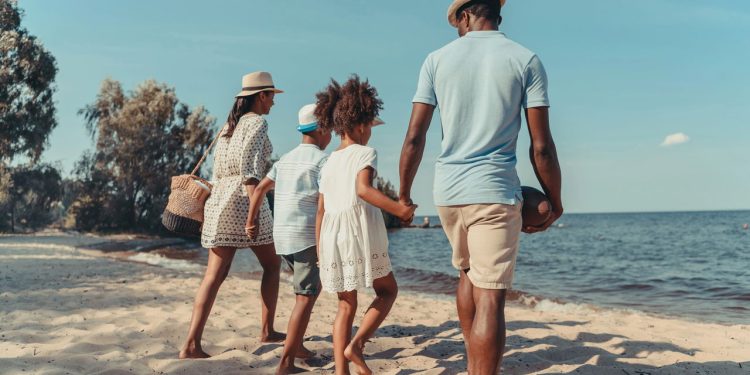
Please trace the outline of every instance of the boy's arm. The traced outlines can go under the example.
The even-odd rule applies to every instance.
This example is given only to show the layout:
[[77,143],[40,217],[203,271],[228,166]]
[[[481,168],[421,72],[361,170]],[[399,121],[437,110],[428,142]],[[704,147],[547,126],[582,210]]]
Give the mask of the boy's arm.
[[316,215],[315,237],[316,239],[316,250],[318,257],[318,261],[320,258],[320,233],[323,219],[325,211],[324,204],[324,195],[319,193],[318,203],[318,207]]
[[247,190],[250,201],[249,206],[248,215],[246,223],[246,233],[252,238],[256,238],[258,229],[256,224],[259,211],[264,198],[268,192],[274,188],[276,182],[265,176],[258,185],[246,185],[245,187]]
[[527,233],[532,233],[546,230],[550,225],[562,215],[563,211],[563,206],[561,198],[561,172],[555,145],[550,129],[548,107],[536,107],[526,109],[526,116],[531,143],[530,150],[530,157],[532,165],[538,180],[547,196],[552,204],[552,214],[548,220],[542,225],[538,227],[524,227],[523,231]]
[[368,167],[361,170],[357,175],[356,192],[359,197],[368,203],[398,217],[404,221],[410,220],[413,216],[417,206],[413,205],[408,206],[402,203],[394,201],[378,190],[372,187],[373,167]]

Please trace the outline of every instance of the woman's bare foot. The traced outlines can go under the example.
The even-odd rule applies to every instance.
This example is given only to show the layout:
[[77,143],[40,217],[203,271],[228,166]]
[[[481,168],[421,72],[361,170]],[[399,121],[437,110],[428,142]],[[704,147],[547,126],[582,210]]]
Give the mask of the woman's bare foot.
[[310,359],[315,357],[317,353],[306,348],[302,345],[300,345],[295,354],[295,357],[301,359]]
[[372,372],[366,364],[364,360],[363,351],[364,343],[356,343],[355,341],[351,341],[344,351],[344,356],[354,364],[359,375],[372,375]]
[[293,364],[292,364],[288,366],[284,366],[284,364],[280,364],[279,368],[277,368],[276,375],[296,374],[305,372],[309,371],[304,369],[297,367]]
[[273,331],[267,334],[263,334],[261,337],[261,342],[264,343],[272,343],[281,342],[285,340],[286,338],[286,334],[277,332]]
[[181,350],[178,357],[180,359],[201,359],[210,358],[211,356],[203,351],[200,347],[195,347],[187,346]]

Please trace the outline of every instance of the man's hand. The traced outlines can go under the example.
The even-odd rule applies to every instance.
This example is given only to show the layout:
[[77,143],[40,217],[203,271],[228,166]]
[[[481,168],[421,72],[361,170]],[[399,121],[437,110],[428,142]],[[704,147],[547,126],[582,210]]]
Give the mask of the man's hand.
[[542,232],[546,230],[558,219],[562,216],[563,208],[553,209],[548,219],[542,225],[538,226],[524,226],[521,230],[525,233],[531,234],[533,233]]
[[[413,206],[414,204],[411,198],[406,197],[402,195],[399,199],[399,203],[405,206]],[[402,219],[401,222],[402,226],[407,227],[411,226],[414,218],[413,212],[411,217],[405,220]]]

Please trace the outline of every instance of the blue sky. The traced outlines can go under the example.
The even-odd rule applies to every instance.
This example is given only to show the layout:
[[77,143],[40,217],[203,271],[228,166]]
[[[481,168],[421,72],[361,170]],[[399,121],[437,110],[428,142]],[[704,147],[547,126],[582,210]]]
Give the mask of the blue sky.
[[[646,2],[586,0],[572,1],[508,0],[501,31],[539,54],[550,76],[551,122],[563,170],[565,206],[568,212],[599,212],[750,209],[750,122],[747,109],[750,96],[750,1],[650,0]],[[166,1],[75,1],[19,0],[26,13],[23,23],[56,56],[59,69],[56,98],[59,122],[44,156],[45,161],[60,162],[68,173],[83,151],[93,145],[76,110],[93,101],[103,78],[113,77],[130,89],[149,78],[174,86],[180,99],[192,106],[203,105],[221,122],[225,119],[243,74],[257,70],[271,71],[278,87],[285,89],[268,119],[275,153],[282,154],[297,145],[296,114],[300,106],[314,101],[314,95],[332,77],[343,81],[351,72],[370,79],[386,102],[382,117],[388,124],[375,130],[371,144],[379,150],[379,173],[397,184],[399,154],[408,121],[419,68],[426,55],[457,37],[444,16],[450,0],[368,1]],[[429,141],[413,194],[420,207],[418,214],[434,214],[431,195],[434,160],[439,152],[440,124],[436,117],[429,133]],[[524,184],[538,186],[528,160],[528,136],[524,129],[520,135],[518,172]],[[666,136],[683,133],[671,138],[685,143],[663,146]]]

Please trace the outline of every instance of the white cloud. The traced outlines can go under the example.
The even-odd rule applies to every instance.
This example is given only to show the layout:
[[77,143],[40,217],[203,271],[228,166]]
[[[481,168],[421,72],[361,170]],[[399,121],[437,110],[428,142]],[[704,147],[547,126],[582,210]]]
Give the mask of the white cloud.
[[690,139],[687,135],[681,132],[678,133],[670,134],[666,136],[664,140],[661,144],[661,146],[666,147],[680,144],[688,142]]

